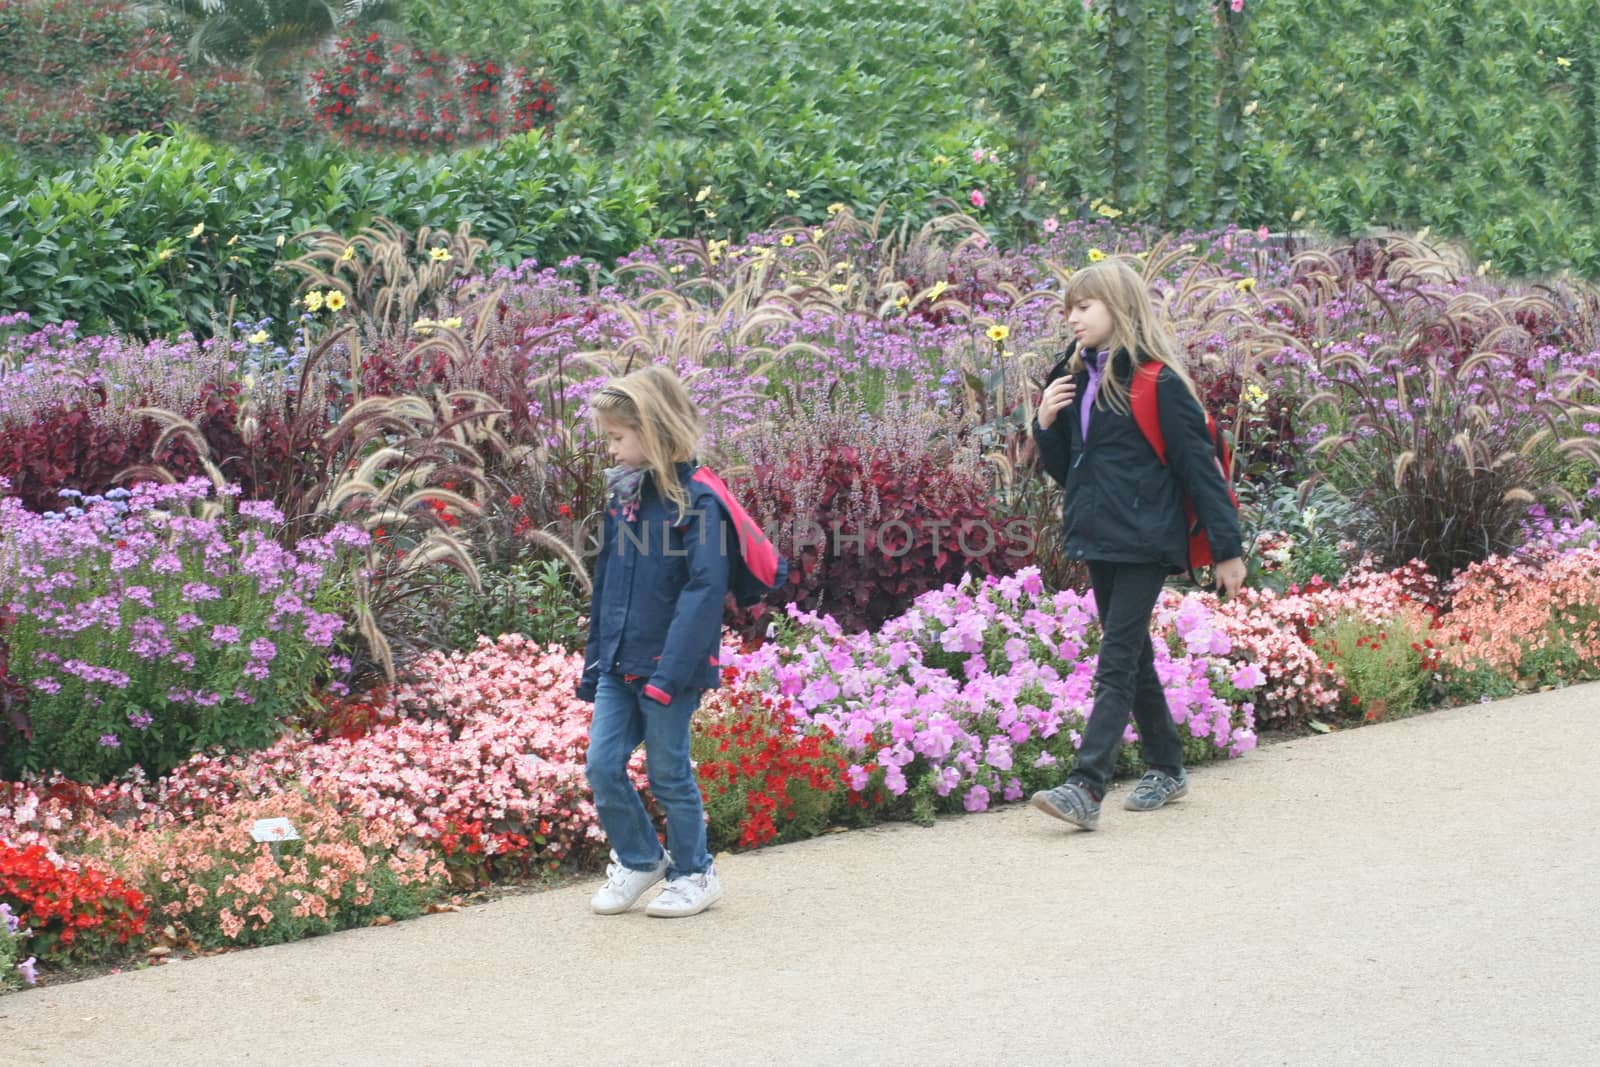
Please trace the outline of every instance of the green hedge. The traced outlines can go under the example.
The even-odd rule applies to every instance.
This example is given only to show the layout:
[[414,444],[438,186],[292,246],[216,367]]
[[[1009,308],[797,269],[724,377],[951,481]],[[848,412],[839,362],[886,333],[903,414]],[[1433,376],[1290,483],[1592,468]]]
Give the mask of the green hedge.
[[610,258],[635,247],[649,234],[652,190],[573,150],[561,140],[525,135],[483,150],[413,159],[360,158],[329,149],[266,159],[180,133],[170,138],[137,137],[105,146],[100,156],[83,169],[42,176],[0,165],[0,308],[25,310],[37,321],[77,320],[91,330],[109,325],[137,335],[162,335],[188,328],[207,333],[231,305],[235,322],[286,317],[298,278],[280,266],[298,252],[289,238],[307,228],[326,226],[353,232],[381,213],[409,228],[471,220],[497,260],[512,263],[531,256],[549,262],[574,251]]
[[1260,159],[1267,172],[1261,209],[1271,218],[1305,210],[1305,219],[1333,232],[1350,234],[1372,224],[1421,228],[1464,239],[1499,268],[1515,274],[1538,274],[1569,268],[1600,278],[1600,230],[1591,203],[1600,186],[1592,160],[1597,135],[1594,90],[1598,8],[1592,0],[1336,0],[1257,3],[1251,89],[1259,101]]
[[[236,319],[283,318],[294,279],[274,268],[285,254],[276,239],[311,225],[353,230],[381,212],[408,226],[470,220],[501,263],[582,255],[605,261],[658,234],[742,235],[789,213],[814,222],[836,201],[869,212],[884,202],[896,216],[927,217],[938,198],[985,193],[983,216],[1005,239],[1023,238],[1042,217],[1112,194],[1107,135],[1129,138],[1132,165],[1117,206],[1176,227],[1233,219],[1245,225],[1314,227],[1344,236],[1373,226],[1430,227],[1516,275],[1568,269],[1600,278],[1595,86],[1600,47],[1584,35],[1593,0],[1365,0],[1251,0],[1227,39],[1242,42],[1237,65],[1213,55],[1225,38],[1203,4],[1123,5],[1120,69],[1138,71],[1137,93],[1116,97],[1105,55],[1107,4],[980,0],[952,5],[786,0],[516,0],[488,6],[414,0],[407,15],[418,39],[453,52],[527,53],[562,87],[556,135],[421,159],[361,155],[327,147],[258,155],[208,145],[191,135],[103,144],[96,158],[67,173],[36,175],[0,154],[0,309],[147,334],[208,328],[236,301]],[[1240,85],[1231,108],[1217,105],[1218,82]],[[1224,145],[1217,115],[1230,118],[1231,139]],[[1169,146],[1192,142],[1187,159]]]

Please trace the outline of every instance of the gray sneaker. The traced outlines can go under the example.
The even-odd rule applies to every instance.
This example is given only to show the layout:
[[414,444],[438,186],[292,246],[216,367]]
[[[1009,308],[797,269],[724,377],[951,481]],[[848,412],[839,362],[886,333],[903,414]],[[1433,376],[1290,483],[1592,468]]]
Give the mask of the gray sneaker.
[[1094,830],[1098,827],[1101,805],[1083,786],[1073,782],[1069,782],[1050,790],[1037,792],[1029,799],[1032,806],[1054,817],[1073,824],[1085,830]]
[[1182,772],[1176,778],[1162,771],[1149,770],[1125,799],[1124,808],[1134,811],[1154,811],[1170,801],[1186,796],[1188,789],[1187,775]]

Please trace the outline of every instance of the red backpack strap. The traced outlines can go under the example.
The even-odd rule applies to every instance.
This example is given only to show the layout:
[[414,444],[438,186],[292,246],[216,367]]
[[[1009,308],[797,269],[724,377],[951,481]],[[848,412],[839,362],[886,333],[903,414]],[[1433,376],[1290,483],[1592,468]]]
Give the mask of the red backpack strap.
[[1158,361],[1148,360],[1137,368],[1131,383],[1129,401],[1133,418],[1162,465],[1167,466],[1166,446],[1159,415],[1157,382],[1164,365]]
[[709,488],[728,513],[739,542],[739,549],[745,564],[756,578],[770,588],[775,587],[780,579],[778,572],[779,557],[776,548],[718,475],[707,467],[700,467],[691,475],[692,480]]

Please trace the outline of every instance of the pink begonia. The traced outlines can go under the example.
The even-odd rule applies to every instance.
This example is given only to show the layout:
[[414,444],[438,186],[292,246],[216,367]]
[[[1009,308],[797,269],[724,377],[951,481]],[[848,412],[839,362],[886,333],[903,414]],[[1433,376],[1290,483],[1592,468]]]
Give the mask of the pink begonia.
[[1046,234],[1052,234],[1056,233],[1059,227],[1059,222],[1056,216],[1049,216],[1044,219],[1043,224],[1043,228]]
[[984,194],[981,190],[975,189],[970,192],[969,199],[972,205],[976,208],[982,209],[986,203],[986,198]]

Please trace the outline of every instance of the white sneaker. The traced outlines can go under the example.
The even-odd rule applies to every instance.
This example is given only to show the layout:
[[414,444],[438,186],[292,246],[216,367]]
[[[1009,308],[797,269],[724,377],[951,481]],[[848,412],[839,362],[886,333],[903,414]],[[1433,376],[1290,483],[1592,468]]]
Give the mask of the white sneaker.
[[647,870],[634,870],[623,865],[614,850],[610,853],[611,861],[607,867],[607,882],[594,896],[591,901],[592,910],[597,914],[606,915],[619,914],[629,910],[648,889],[665,877],[670,857],[664,855],[655,867]]
[[668,881],[664,889],[646,908],[647,915],[655,917],[685,917],[695,915],[707,909],[721,898],[722,890],[714,868],[708,868],[705,872],[679,876]]

